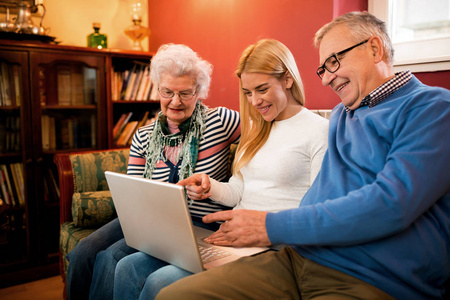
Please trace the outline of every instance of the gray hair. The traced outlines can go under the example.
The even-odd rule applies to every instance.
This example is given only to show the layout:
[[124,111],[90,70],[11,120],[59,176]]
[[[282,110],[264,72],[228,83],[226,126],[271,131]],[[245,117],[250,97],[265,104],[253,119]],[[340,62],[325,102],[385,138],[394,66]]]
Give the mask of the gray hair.
[[150,76],[151,80],[156,87],[159,86],[161,77],[167,74],[176,77],[184,76],[187,75],[192,77],[196,83],[198,98],[205,99],[208,95],[210,85],[213,66],[208,61],[204,60],[195,52],[186,45],[178,44],[163,44],[158,50],[155,56],[151,60],[151,69]]
[[367,12],[350,12],[336,18],[331,22],[325,25],[315,33],[314,44],[316,48],[318,48],[324,36],[332,29],[336,26],[342,24],[346,25],[350,30],[355,43],[360,42],[372,36],[376,36],[380,38],[383,44],[384,56],[385,61],[391,66],[392,66],[394,54],[394,50],[386,28],[385,22],[384,22]]

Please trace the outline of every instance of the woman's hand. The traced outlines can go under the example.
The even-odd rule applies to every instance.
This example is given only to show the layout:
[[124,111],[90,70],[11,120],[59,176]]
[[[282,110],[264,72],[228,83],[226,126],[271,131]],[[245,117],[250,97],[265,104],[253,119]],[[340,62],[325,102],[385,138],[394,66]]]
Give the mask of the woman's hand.
[[211,190],[211,185],[208,174],[194,174],[186,179],[182,180],[177,183],[179,185],[185,186],[187,193],[188,197],[193,200],[203,200],[209,198],[211,195],[210,188]]

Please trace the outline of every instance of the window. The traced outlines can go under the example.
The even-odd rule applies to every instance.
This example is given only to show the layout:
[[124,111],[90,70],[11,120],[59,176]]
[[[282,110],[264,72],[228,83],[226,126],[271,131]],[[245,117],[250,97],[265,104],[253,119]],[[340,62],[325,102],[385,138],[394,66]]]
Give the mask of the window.
[[394,62],[394,67],[396,71],[410,69],[414,72],[445,70],[450,70],[450,1],[446,0],[431,0],[427,1],[419,0],[369,0],[369,12],[386,22],[391,39],[395,49]]

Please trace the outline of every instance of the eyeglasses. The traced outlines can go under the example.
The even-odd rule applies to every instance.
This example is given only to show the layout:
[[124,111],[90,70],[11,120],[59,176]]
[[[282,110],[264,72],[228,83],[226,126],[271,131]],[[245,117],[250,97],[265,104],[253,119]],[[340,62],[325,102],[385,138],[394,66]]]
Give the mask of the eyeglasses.
[[181,100],[187,101],[192,99],[196,93],[198,91],[183,91],[176,93],[175,92],[165,88],[158,88],[158,91],[161,97],[168,99],[170,99],[174,97],[176,95],[178,95]]
[[326,59],[323,65],[318,68],[316,72],[318,76],[322,79],[326,69],[329,73],[335,73],[340,67],[340,62],[338,58],[338,57],[347,52],[367,42],[368,42],[369,38],[367,40],[345,49],[339,52],[332,55]]

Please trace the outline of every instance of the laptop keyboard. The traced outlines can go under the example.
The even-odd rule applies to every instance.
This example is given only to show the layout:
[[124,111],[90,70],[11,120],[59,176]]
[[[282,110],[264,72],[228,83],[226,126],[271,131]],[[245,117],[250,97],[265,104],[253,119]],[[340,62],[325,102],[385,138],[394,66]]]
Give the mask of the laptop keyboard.
[[212,246],[210,246],[204,245],[206,246],[198,245],[200,254],[203,264],[209,263],[218,259],[220,259],[231,255],[231,253]]

